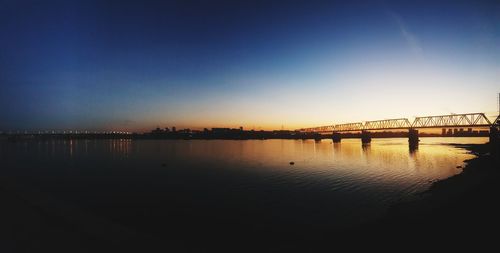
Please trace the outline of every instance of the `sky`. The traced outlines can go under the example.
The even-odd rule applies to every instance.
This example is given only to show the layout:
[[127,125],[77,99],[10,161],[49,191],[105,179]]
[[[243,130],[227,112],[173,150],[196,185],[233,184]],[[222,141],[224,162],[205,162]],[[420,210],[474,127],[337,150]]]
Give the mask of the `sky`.
[[482,112],[493,119],[498,113],[498,94],[500,87],[500,1],[289,1],[98,1],[50,1],[0,0],[0,131],[31,130],[99,130],[146,131],[156,127],[201,128],[242,126],[247,129],[291,129],[360,121],[457,113]]

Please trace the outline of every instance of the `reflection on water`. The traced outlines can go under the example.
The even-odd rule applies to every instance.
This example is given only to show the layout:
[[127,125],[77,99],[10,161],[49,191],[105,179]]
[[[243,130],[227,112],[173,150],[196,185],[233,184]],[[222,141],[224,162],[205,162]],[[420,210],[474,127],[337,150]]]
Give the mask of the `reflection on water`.
[[[211,140],[55,140],[0,142],[0,155],[2,162],[1,176],[50,195],[58,199],[78,205],[98,215],[135,227],[146,226],[150,229],[163,223],[174,224],[173,217],[186,227],[186,220],[201,219],[229,220],[244,216],[253,225],[274,222],[309,224],[340,225],[348,226],[380,215],[391,203],[426,189],[433,181],[446,178],[461,172],[463,161],[474,156],[445,143],[485,143],[487,138],[421,138],[419,149],[409,149],[407,138],[396,139],[373,139],[371,144],[361,146],[361,141],[356,139],[345,139],[340,143],[334,143],[330,140],[249,140],[245,141]],[[146,214],[137,215],[138,210],[148,210]]]

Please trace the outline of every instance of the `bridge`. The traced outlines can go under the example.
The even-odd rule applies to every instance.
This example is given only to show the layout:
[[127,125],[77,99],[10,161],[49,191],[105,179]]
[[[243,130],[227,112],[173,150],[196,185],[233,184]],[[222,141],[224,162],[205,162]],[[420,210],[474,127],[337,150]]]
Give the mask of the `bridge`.
[[405,118],[389,119],[370,121],[350,123],[339,124],[308,128],[299,129],[300,132],[309,133],[328,134],[332,134],[332,138],[334,142],[340,142],[341,138],[341,133],[350,132],[361,132],[362,143],[367,143],[371,142],[370,131],[397,130],[408,130],[409,141],[410,145],[418,145],[418,129],[431,128],[471,128],[486,127],[490,128],[490,133],[495,131],[495,138],[497,138],[500,121],[500,116],[495,120],[493,125],[484,113],[468,113],[466,114],[455,114],[434,116],[416,117],[413,122]]

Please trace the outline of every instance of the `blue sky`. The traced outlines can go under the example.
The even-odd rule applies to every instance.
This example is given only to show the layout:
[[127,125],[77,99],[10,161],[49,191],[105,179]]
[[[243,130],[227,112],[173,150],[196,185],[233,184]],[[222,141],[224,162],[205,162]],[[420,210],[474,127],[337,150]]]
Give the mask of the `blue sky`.
[[469,112],[484,112],[490,115],[496,114],[500,75],[500,3],[493,1],[418,1],[414,3],[398,1],[337,2],[291,1],[286,4],[281,1],[26,1],[0,0],[0,130],[36,130],[57,129],[145,131],[156,126],[201,127],[240,127],[261,129],[296,128],[344,122]]

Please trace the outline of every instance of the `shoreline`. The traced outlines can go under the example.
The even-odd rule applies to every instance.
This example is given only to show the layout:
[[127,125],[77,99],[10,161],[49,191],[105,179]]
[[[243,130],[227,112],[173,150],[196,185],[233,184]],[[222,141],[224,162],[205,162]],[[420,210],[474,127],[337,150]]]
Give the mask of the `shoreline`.
[[500,219],[500,208],[498,204],[500,195],[500,187],[496,187],[500,182],[500,160],[498,152],[490,152],[491,144],[448,144],[457,148],[465,149],[469,153],[477,156],[464,161],[463,171],[456,175],[432,183],[428,189],[418,194],[416,199],[399,202],[394,205],[378,220],[357,228],[355,232],[369,233],[382,230],[398,237],[405,235],[425,232],[429,234],[447,237],[455,236],[462,237],[468,231],[474,231],[474,235],[469,235],[469,239],[476,236],[493,236],[487,232],[499,229]]

